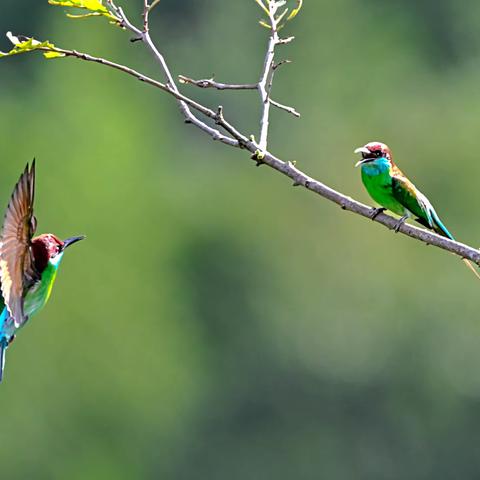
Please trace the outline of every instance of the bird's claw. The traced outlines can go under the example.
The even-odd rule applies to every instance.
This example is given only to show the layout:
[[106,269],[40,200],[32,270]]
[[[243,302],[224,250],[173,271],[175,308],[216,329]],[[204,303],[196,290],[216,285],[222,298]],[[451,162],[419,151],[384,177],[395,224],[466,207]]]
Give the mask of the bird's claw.
[[380,207],[378,208],[372,208],[370,215],[371,220],[375,220],[375,219],[379,214],[384,212],[385,210],[386,212],[386,208]]
[[406,215],[404,216],[398,220],[399,221],[395,224],[394,231],[396,233],[398,233],[400,228],[405,222],[408,217],[408,215]]

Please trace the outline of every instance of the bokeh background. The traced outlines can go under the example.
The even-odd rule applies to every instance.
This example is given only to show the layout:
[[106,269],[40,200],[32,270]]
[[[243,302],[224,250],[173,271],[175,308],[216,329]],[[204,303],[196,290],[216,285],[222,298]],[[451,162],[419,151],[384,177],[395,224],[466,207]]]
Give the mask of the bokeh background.
[[[266,168],[256,168],[245,153],[221,146],[183,122],[171,97],[105,67],[69,59],[47,61],[35,54],[0,61],[0,203],[5,206],[25,162],[37,157],[37,213],[40,231],[66,236],[85,233],[89,239],[67,253],[50,303],[29,325],[8,352],[6,378],[1,387],[0,463],[2,480],[47,479],[295,480],[476,479],[480,477],[480,352],[479,283],[457,258],[354,216],[304,190],[293,189],[285,178]],[[480,246],[479,198],[480,96],[480,3],[472,0],[306,0],[303,12],[284,32],[298,37],[292,45],[279,48],[279,56],[295,61],[276,75],[273,97],[302,111],[300,121],[280,111],[272,111],[271,150],[330,185],[365,202],[369,201],[354,167],[353,148],[375,139],[390,144],[401,167],[430,198],[450,229],[461,241]],[[221,82],[256,82],[263,60],[267,32],[256,24],[261,12],[252,0],[163,0],[152,16],[152,33],[175,73],[201,78],[215,73]],[[1,0],[0,32],[11,30],[119,61],[161,78],[159,69],[140,43],[129,43],[129,35],[101,20],[71,21],[59,9],[39,0]],[[259,101],[255,92],[198,91],[186,85],[183,91],[213,106],[223,103],[227,116],[247,134],[258,132]],[[136,23],[140,22],[141,0],[122,3]],[[10,48],[5,37],[0,49]]]

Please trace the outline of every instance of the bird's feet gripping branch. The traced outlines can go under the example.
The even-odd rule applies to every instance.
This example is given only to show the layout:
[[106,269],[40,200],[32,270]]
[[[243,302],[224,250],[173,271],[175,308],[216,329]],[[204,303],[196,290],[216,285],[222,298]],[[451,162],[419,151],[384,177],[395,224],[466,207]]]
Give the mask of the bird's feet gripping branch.
[[28,320],[44,306],[49,299],[61,260],[67,247],[85,238],[85,236],[75,236],[62,241],[53,234],[43,234],[33,238],[37,223],[33,210],[35,187],[35,159],[30,168],[28,164],[15,187],[5,214],[2,233],[0,239],[0,279],[1,285],[0,312],[0,382],[3,377],[6,350],[12,342],[17,332],[26,324]]
[[372,211],[371,212],[370,217],[372,221],[376,219],[379,214],[385,212],[386,210],[386,208],[380,207],[378,208],[372,207]]

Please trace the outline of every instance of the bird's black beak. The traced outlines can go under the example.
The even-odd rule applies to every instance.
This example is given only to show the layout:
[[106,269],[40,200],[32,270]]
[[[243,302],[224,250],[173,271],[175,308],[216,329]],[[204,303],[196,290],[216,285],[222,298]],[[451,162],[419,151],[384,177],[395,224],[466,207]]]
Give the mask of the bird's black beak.
[[370,156],[372,155],[369,149],[365,147],[360,147],[355,150],[354,153],[361,153],[363,158],[355,164],[355,168],[365,163],[376,160],[375,159],[375,158]]
[[63,241],[63,250],[64,250],[69,246],[73,244],[86,238],[86,236],[82,235],[80,236],[76,236],[68,238]]

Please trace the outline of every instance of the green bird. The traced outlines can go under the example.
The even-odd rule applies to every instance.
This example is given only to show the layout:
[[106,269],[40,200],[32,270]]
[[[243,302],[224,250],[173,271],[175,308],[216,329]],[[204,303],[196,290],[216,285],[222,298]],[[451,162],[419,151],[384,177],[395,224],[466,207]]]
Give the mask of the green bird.
[[[362,180],[369,194],[382,207],[373,209],[371,216],[373,220],[381,212],[388,210],[400,216],[395,228],[396,233],[408,218],[413,217],[417,222],[441,235],[453,240],[455,239],[441,220],[430,202],[401,171],[394,162],[391,151],[388,146],[383,143],[374,141],[356,149],[353,153],[362,153],[362,158],[355,166],[361,166],[361,172]],[[468,259],[463,260],[480,280],[480,275]]]
[[37,223],[33,211],[35,188],[35,160],[31,167],[27,165],[15,187],[5,214],[2,232],[0,238],[0,278],[2,295],[0,299],[0,380],[2,380],[5,363],[5,354],[8,347],[13,341],[17,333],[29,320],[36,313],[46,304],[50,296],[63,255],[67,247],[86,237],[83,236],[72,237],[63,241],[52,234],[43,234],[33,238]]

